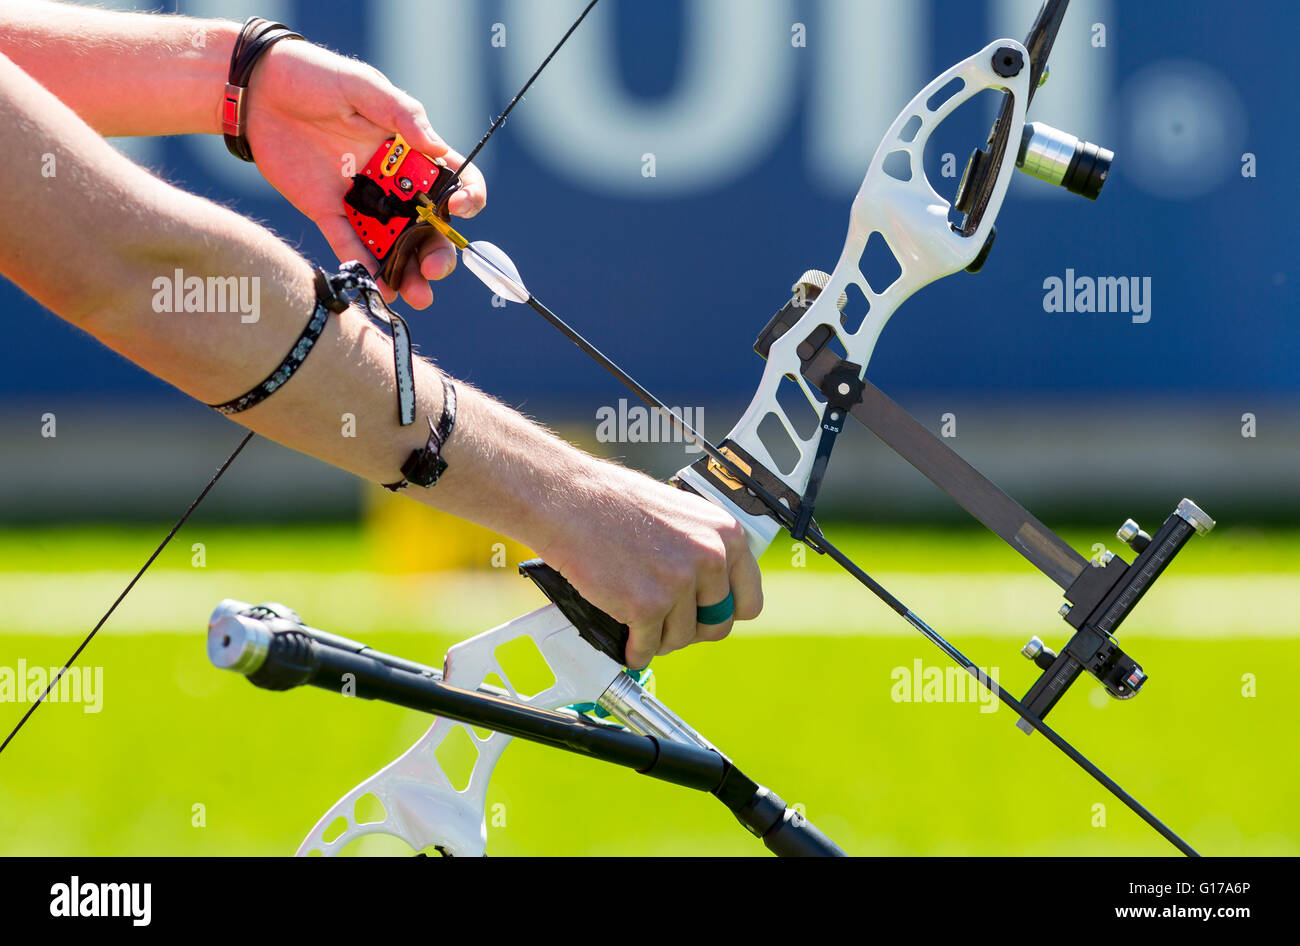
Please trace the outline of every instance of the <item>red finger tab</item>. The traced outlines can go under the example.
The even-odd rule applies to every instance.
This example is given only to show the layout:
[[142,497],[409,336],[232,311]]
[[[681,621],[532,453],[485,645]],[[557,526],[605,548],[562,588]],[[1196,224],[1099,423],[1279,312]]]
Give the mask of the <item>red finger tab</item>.
[[441,193],[454,173],[441,158],[432,159],[410,147],[400,135],[395,135],[380,146],[362,170],[352,178],[352,186],[344,198],[345,213],[354,232],[381,265],[380,276],[390,285],[399,280],[407,259],[432,233],[432,228],[419,219],[420,194],[430,198]]

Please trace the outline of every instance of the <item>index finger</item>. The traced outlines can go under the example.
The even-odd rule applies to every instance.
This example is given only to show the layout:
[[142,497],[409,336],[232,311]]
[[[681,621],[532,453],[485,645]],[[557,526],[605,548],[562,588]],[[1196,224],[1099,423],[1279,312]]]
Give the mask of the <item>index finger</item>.
[[631,624],[629,628],[629,633],[625,648],[624,660],[628,669],[641,670],[649,666],[659,649],[663,634],[662,625],[642,624]]
[[729,548],[729,580],[735,606],[734,620],[753,620],[761,613],[763,605],[762,576],[760,568],[746,544],[742,549],[734,551]]

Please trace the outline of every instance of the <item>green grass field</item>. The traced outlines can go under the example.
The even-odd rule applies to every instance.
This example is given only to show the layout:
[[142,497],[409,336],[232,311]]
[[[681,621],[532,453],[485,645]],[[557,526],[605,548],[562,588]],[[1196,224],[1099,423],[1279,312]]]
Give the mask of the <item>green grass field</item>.
[[[370,570],[381,559],[354,528],[234,529],[188,526],[84,654],[79,664],[103,670],[102,712],[71,704],[44,705],[0,759],[0,854],[285,855],[339,796],[405,749],[429,723],[419,714],[312,690],[270,694],[209,665],[203,648],[207,614],[221,597],[284,601],[312,624],[436,665],[448,645],[545,603],[514,571],[388,577]],[[764,557],[766,613],[719,645],[697,646],[656,662],[659,696],[757,778],[795,804],[851,853],[874,855],[1157,855],[1177,852],[1042,739],[1020,734],[1009,711],[969,702],[895,701],[894,669],[945,667],[943,655],[833,565],[812,557],[802,568],[780,542]],[[1121,641],[1151,674],[1147,690],[1130,703],[1111,702],[1090,679],[1076,685],[1050,717],[1057,729],[1206,855],[1294,855],[1300,852],[1296,702],[1289,689],[1300,673],[1300,534],[1222,529],[1194,541],[1121,631]],[[764,851],[713,798],[517,740],[507,751],[490,788],[490,855],[758,855]],[[1055,587],[993,538],[973,531],[876,530],[848,527],[826,531],[925,619],[1018,695],[1035,673],[1017,650],[1032,633],[1058,646],[1065,640]],[[0,666],[60,666],[162,534],[160,529],[108,527],[0,532]],[[0,702],[0,728],[7,732],[28,705]],[[1108,536],[1097,529],[1065,534],[1081,550]],[[204,568],[191,562],[195,542],[204,543]],[[392,852],[374,843],[361,853]]]

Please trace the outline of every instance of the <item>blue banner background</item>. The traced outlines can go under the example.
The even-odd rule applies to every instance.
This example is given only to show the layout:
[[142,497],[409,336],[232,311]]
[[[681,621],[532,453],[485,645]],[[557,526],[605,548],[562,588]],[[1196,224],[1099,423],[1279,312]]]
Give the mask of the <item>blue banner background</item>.
[[[849,204],[884,127],[924,82],[1001,34],[1024,38],[1036,2],[751,2],[712,12],[745,11],[739,39],[701,21],[713,0],[603,1],[573,45],[574,67],[586,50],[605,51],[615,72],[570,76],[558,61],[483,154],[491,198],[486,211],[462,229],[510,251],[534,292],[671,403],[746,399],[761,368],[748,346],[804,268],[831,269],[842,245]],[[1294,50],[1300,15],[1291,0],[1238,5],[1092,0],[1072,8],[1034,115],[1116,150],[1115,172],[1095,206],[1017,174],[999,222],[1000,240],[981,275],[958,274],[923,290],[904,305],[883,334],[870,375],[890,392],[1092,396],[1292,394],[1300,381],[1296,277]],[[465,151],[576,12],[575,3],[429,2],[181,3],[181,12],[241,18],[251,12],[284,19],[318,42],[373,63],[425,102],[436,128]],[[411,317],[419,346],[453,372],[515,402],[587,405],[620,397],[605,374],[524,307],[493,308],[479,283],[462,270],[435,287],[436,305]],[[42,310],[9,283],[2,284],[9,339],[0,356],[0,396],[12,401],[52,393],[160,404],[182,397]],[[239,167],[216,138],[127,145],[170,180],[263,221],[315,261],[333,260],[321,236],[249,168]],[[1043,281],[1070,268],[1082,275],[1151,277],[1152,319],[1135,325],[1126,314],[1045,313]],[[618,129],[647,127],[644,137],[613,131],[601,156],[566,147],[549,124],[576,97],[601,94],[617,107]],[[729,96],[704,108],[671,110],[704,71],[719,77]],[[958,173],[987,123],[972,114],[952,138]],[[739,130],[710,146],[710,129],[734,121]],[[806,24],[807,48],[791,46],[791,24]],[[644,152],[657,154],[656,178],[641,176]],[[748,91],[734,83],[765,75],[780,79]],[[1257,156],[1258,177],[1240,173],[1245,152]],[[494,22],[505,26],[506,47],[490,46]],[[1105,48],[1092,46],[1094,21],[1105,25]],[[851,22],[875,24],[866,32],[843,36]],[[625,175],[607,168],[625,150]],[[867,109],[836,112],[837,101]],[[71,256],[102,251],[69,246]],[[944,193],[956,182],[934,179]]]

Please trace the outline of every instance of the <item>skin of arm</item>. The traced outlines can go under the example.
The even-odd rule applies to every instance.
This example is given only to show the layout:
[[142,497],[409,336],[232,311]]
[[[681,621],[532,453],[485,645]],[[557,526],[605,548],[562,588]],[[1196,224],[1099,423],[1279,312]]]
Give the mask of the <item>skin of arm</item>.
[[[311,267],[265,229],[226,209],[166,184],[120,155],[48,91],[0,55],[0,118],[10,133],[0,155],[0,261],[4,274],[42,304],[149,371],[205,403],[221,402],[245,391],[273,370],[303,328],[314,304]],[[762,605],[760,575],[738,524],[711,503],[580,451],[467,385],[458,384],[457,422],[445,455],[450,468],[434,489],[407,489],[409,496],[515,538],[539,552],[596,605],[632,627],[628,664],[636,666],[694,641],[726,637],[732,622],[709,627],[695,624],[695,609],[735,594],[737,620],[755,617]],[[331,321],[303,367],[272,397],[237,417],[239,422],[277,441],[375,482],[390,482],[411,450],[423,444],[426,416],[437,418],[442,410],[439,370],[423,359],[415,366],[420,415],[412,428],[396,424],[391,342],[360,313],[350,309]],[[178,269],[188,277],[258,277],[261,289],[259,320],[245,324],[238,313],[155,312],[155,280]],[[342,414],[355,415],[355,437],[342,437]]]
[[[0,7],[0,52],[43,85],[102,136],[147,136],[221,132],[221,108],[231,55],[241,24],[180,16],[124,13],[44,0],[6,0]],[[393,86],[377,69],[303,41],[286,38],[260,56],[250,79],[246,104],[246,133],[263,176],[303,214],[314,221],[341,260],[360,259],[374,270],[374,262],[347,222],[341,202],[351,180],[341,170],[349,162],[359,168],[395,129],[416,149],[458,168],[464,159],[436,134],[420,102]],[[456,254],[445,238],[433,238],[408,265],[397,289],[412,308],[426,308],[433,300],[428,280],[444,278],[455,267]],[[471,217],[484,207],[487,185],[473,164],[463,174],[463,188],[450,199],[449,208],[456,216]],[[389,302],[398,294],[380,283]]]

